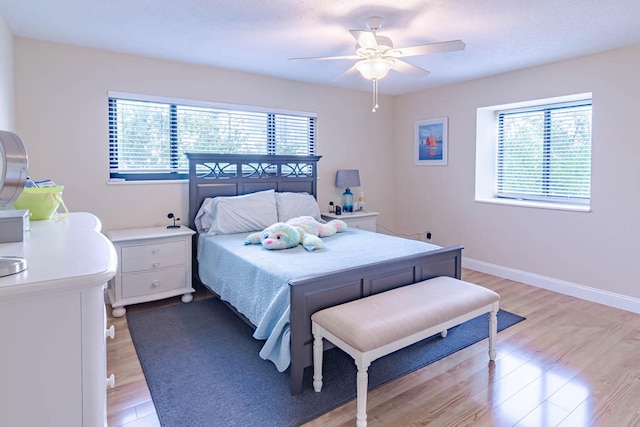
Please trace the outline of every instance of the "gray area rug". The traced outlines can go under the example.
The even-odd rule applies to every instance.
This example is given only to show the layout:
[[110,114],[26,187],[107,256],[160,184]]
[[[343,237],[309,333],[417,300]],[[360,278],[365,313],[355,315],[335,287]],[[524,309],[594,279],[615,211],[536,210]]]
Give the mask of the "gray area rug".
[[[252,329],[215,297],[194,302],[150,310],[127,313],[128,324],[162,427],[224,426],[297,426],[328,412],[355,398],[356,394],[356,369],[353,359],[337,348],[325,352],[323,372],[324,384],[322,393],[314,393],[312,385],[312,367],[305,369],[303,392],[295,397],[289,394],[288,373],[279,373],[271,362],[261,360],[258,354],[263,342],[252,338]],[[407,374],[488,337],[486,314],[449,330],[447,339],[437,335],[373,362],[369,369],[369,389],[373,388]],[[501,310],[498,314],[498,331],[525,319]]]

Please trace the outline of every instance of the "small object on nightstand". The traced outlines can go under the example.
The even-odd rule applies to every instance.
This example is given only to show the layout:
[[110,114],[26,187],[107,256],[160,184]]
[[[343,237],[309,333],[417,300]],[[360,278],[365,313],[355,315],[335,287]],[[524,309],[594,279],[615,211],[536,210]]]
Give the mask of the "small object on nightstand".
[[333,201],[330,201],[329,204],[329,213],[335,213],[335,210]]
[[342,208],[340,206],[336,206],[335,209],[335,215],[341,215],[342,211]]
[[365,199],[363,191],[362,193],[361,191],[358,200],[358,206],[357,210],[362,211],[364,210],[365,204]]
[[175,218],[174,214],[173,213],[169,213],[168,216],[169,219],[173,219],[173,225],[166,226],[168,227],[166,228],[171,229],[180,228],[180,225],[176,225],[176,220],[180,221],[180,218]]

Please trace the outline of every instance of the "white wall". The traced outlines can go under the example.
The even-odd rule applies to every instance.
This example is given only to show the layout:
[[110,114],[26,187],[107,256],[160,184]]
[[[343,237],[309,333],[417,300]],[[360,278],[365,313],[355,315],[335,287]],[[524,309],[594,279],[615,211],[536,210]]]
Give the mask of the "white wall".
[[0,130],[14,131],[15,122],[14,119],[14,76],[13,67],[14,63],[13,56],[13,36],[8,27],[2,15],[0,13]]
[[[16,130],[29,149],[31,175],[36,178],[50,178],[65,185],[64,198],[71,210],[93,212],[103,220],[105,230],[120,228],[166,224],[169,210],[186,219],[188,190],[186,184],[108,185],[107,90],[112,90],[318,112],[318,153],[324,156],[320,163],[319,202],[324,208],[330,199],[338,202],[340,191],[333,186],[336,168],[359,168],[369,209],[382,212],[378,223],[402,234],[431,231],[437,245],[463,244],[465,258],[639,299],[640,295],[640,273],[633,267],[637,252],[640,169],[637,165],[640,153],[636,129],[636,103],[640,93],[636,72],[640,67],[640,46],[623,49],[394,98],[384,96],[377,114],[369,112],[370,94],[236,72],[16,38],[15,43],[15,104]],[[592,213],[583,213],[502,206],[474,203],[476,110],[480,107],[587,92],[593,92],[593,146]],[[421,119],[449,117],[449,166],[413,166],[414,122]]]
[[[471,259],[633,297],[640,298],[640,270],[636,268],[640,230],[640,145],[638,121],[640,90],[637,72],[640,68],[640,46],[627,48],[398,97],[394,114],[394,140],[397,153],[395,167],[398,177],[396,184],[396,224],[402,224],[405,233],[421,230],[434,232],[435,243],[445,245],[461,244],[465,247],[464,256]],[[592,212],[584,213],[493,205],[474,202],[476,141],[476,110],[480,107],[587,92],[593,93]],[[449,166],[413,166],[414,121],[438,117],[449,117]]]
[[341,191],[335,188],[335,170],[342,168],[358,168],[369,208],[381,212],[381,219],[391,218],[393,207],[383,202],[391,192],[391,181],[378,170],[392,155],[392,125],[393,97],[382,97],[378,113],[370,113],[370,94],[231,71],[43,42],[16,37],[15,48],[17,130],[29,152],[31,177],[37,179],[49,178],[65,186],[63,198],[71,211],[90,211],[101,218],[104,230],[168,224],[166,213],[173,212],[187,223],[188,189],[187,184],[108,185],[108,145],[107,94],[109,90],[316,112],[318,116],[317,127],[317,153],[323,156],[319,164],[319,203],[323,210],[328,210],[328,201],[338,202]]

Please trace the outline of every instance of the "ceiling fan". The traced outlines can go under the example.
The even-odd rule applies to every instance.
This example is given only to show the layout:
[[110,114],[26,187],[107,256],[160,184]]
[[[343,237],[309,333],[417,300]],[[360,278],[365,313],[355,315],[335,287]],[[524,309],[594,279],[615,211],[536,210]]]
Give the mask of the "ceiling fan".
[[357,43],[354,55],[290,58],[290,60],[358,60],[354,65],[334,80],[357,71],[365,78],[373,81],[374,91],[374,98],[373,113],[378,108],[377,99],[377,82],[386,76],[391,69],[419,78],[427,76],[430,72],[406,62],[399,58],[453,51],[464,50],[465,44],[460,40],[456,40],[419,45],[400,48],[395,48],[391,39],[376,33],[381,28],[383,19],[377,16],[373,16],[367,19],[367,30],[349,30]]

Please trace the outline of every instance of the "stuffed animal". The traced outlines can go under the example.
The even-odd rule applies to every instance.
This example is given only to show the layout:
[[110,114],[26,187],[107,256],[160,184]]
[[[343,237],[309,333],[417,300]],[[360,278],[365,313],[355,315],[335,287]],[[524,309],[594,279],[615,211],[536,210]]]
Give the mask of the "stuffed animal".
[[320,237],[328,237],[340,232],[345,231],[348,227],[344,221],[335,219],[323,224],[310,216],[300,216],[289,220],[285,223],[302,228],[307,233]]
[[333,220],[325,224],[319,222],[310,217],[299,217],[291,219],[285,223],[279,222],[268,227],[263,231],[250,234],[245,241],[244,245],[255,244],[260,244],[267,249],[285,249],[295,247],[300,243],[306,250],[311,251],[322,248],[323,244],[320,237],[327,237],[347,229],[347,225],[344,221],[338,220]]
[[264,248],[272,250],[285,249],[296,247],[300,244],[308,251],[312,251],[323,247],[322,241],[319,237],[312,234],[305,233],[302,228],[280,222],[272,225],[260,232],[250,234],[245,241],[244,245],[255,244],[261,244]]

